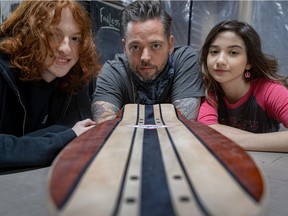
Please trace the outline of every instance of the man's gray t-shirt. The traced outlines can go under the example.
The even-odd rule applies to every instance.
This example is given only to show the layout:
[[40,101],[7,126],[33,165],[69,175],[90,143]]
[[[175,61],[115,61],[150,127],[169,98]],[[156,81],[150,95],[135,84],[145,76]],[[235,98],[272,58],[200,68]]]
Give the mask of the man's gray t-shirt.
[[[139,98],[142,94],[142,90],[138,88],[141,87],[136,80],[129,68],[128,62],[125,54],[120,54],[116,55],[115,60],[108,61],[104,64],[97,80],[96,90],[95,90],[93,102],[98,101],[103,101],[111,103],[121,109],[125,104],[134,103],[147,104],[168,103],[172,103],[176,100],[187,98],[198,97],[204,96],[204,88],[201,76],[200,68],[198,62],[198,56],[195,50],[189,46],[182,46],[180,47],[175,47],[163,72],[159,74],[155,81],[148,85],[150,91],[156,89],[161,95],[151,99],[144,100]],[[161,85],[161,81],[162,77],[168,81]],[[147,88],[146,90],[143,94],[147,94]]]

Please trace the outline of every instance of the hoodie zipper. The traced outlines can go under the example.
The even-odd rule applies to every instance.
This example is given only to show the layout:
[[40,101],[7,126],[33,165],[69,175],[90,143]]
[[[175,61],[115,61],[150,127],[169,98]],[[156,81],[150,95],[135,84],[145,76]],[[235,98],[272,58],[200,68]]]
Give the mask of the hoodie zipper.
[[24,116],[23,121],[22,130],[23,136],[25,133],[25,128],[26,120],[27,112],[25,107],[21,99],[19,92],[17,92],[17,96],[19,100],[20,104],[22,107],[24,111]]
[[66,116],[67,111],[70,104],[72,98],[72,94],[70,94],[68,100],[67,105],[66,103],[66,108],[64,109],[63,116]]

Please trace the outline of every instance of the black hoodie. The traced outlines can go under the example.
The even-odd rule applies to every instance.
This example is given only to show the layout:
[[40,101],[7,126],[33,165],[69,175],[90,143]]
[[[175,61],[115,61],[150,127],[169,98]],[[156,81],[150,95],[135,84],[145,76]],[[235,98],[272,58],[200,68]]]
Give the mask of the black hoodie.
[[[78,121],[87,118],[91,118],[90,99],[88,85],[78,95],[70,95],[56,90],[52,84],[49,86],[42,83],[32,83],[20,81],[17,76],[18,71],[10,67],[10,57],[0,52],[0,147],[0,169],[14,167],[14,168],[25,167],[50,165],[53,160],[65,145],[77,136],[71,128]],[[36,88],[39,94],[30,95]]]

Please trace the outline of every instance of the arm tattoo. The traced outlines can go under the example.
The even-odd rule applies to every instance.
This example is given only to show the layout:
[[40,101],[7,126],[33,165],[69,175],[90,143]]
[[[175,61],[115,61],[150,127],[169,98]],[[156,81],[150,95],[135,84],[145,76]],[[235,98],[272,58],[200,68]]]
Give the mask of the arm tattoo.
[[103,101],[97,101],[93,103],[91,107],[92,117],[93,115],[93,120],[99,124],[107,120],[114,119],[117,115],[120,109],[116,106],[110,103]]
[[191,120],[196,120],[197,118],[200,106],[200,98],[194,97],[192,98],[187,98],[176,100],[173,103],[173,104],[178,111],[180,111],[180,112],[186,119]]

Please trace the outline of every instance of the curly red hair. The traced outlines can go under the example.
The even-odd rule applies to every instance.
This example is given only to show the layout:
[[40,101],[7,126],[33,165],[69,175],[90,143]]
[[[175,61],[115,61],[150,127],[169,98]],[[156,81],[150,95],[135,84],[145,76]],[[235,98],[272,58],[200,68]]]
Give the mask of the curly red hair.
[[[21,70],[20,79],[24,81],[32,81],[41,79],[41,72],[45,69],[44,62],[48,52],[52,52],[48,39],[50,34],[60,21],[62,8],[66,8],[70,9],[82,35],[82,41],[79,48],[79,60],[65,77],[59,78],[58,86],[62,91],[74,93],[81,89],[86,84],[90,82],[93,78],[97,76],[101,67],[92,34],[91,21],[89,16],[83,6],[76,2],[71,0],[43,1],[35,1],[23,1],[5,22],[0,25],[0,35],[1,39],[0,46],[0,51],[11,55],[11,66]],[[40,45],[45,47],[46,53],[41,52]]]

